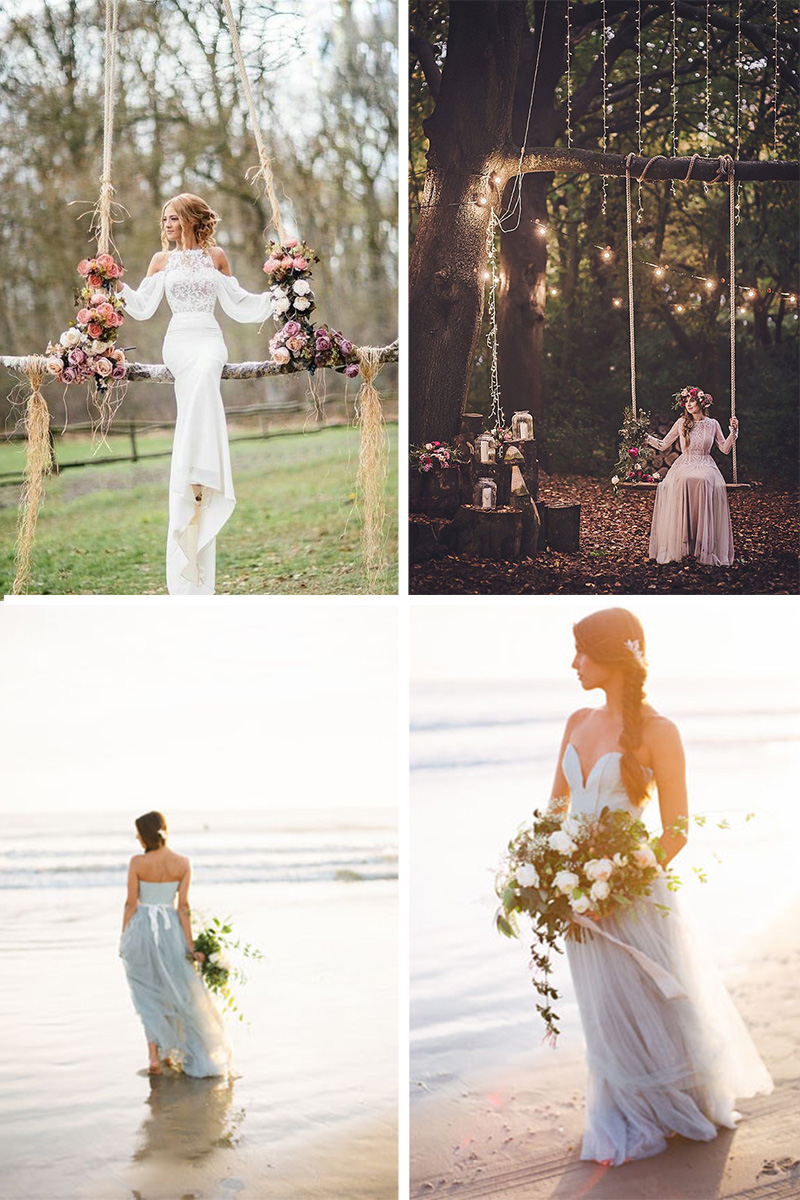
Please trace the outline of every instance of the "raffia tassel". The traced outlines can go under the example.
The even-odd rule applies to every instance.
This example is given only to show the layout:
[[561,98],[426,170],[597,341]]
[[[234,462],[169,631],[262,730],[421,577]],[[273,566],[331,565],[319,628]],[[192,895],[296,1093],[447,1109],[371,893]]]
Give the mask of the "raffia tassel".
[[374,385],[374,381],[381,368],[380,351],[377,347],[362,347],[357,350],[361,371],[362,381],[356,402],[356,422],[360,427],[359,465],[356,485],[363,507],[363,523],[362,542],[368,585],[372,590],[384,565],[385,482],[388,471],[388,443],[383,416],[381,398]]
[[20,594],[28,581],[31,555],[35,537],[38,515],[44,496],[44,480],[51,473],[52,467],[49,439],[50,414],[41,389],[46,372],[46,358],[42,356],[32,356],[22,369],[28,377],[30,388],[24,420],[24,429],[27,435],[27,451],[21,500],[15,563],[15,577],[12,589],[13,596]]

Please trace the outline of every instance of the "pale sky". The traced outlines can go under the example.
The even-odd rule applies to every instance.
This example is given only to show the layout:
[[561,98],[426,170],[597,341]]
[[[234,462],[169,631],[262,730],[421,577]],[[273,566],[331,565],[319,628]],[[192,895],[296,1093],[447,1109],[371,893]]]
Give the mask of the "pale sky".
[[0,812],[77,810],[186,809],[395,805],[399,770],[397,723],[397,613],[395,605],[324,598],[321,602],[275,597],[250,603],[181,602],[4,604],[0,613],[0,718],[4,744]]

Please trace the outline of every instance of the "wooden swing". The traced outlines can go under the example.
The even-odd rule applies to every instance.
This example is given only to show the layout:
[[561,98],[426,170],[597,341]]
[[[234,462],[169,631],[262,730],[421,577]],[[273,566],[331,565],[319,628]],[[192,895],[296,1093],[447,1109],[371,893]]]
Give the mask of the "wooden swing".
[[[360,430],[359,459],[355,489],[362,499],[363,525],[361,537],[362,556],[369,589],[373,587],[384,564],[385,479],[388,473],[388,446],[382,412],[382,401],[373,383],[383,364],[398,361],[398,340],[382,347],[360,346],[356,351],[362,380],[355,406],[355,421]],[[0,356],[0,364],[27,381],[29,389],[20,425],[28,441],[21,498],[12,595],[23,592],[28,579],[39,510],[44,497],[44,483],[53,466],[50,451],[50,413],[41,389],[47,377],[45,355]],[[114,96],[119,0],[105,0],[104,119],[103,157],[99,197],[91,218],[98,254],[110,253],[114,188],[111,175],[114,117]],[[283,244],[287,234],[244,60],[231,0],[223,0],[229,31],[259,157],[259,166],[246,173],[253,184],[260,180],[271,209],[271,223]],[[263,361],[224,365],[222,379],[238,379],[295,374],[297,365]],[[160,383],[173,382],[173,376],[163,364],[128,363],[123,385],[142,380]],[[106,431],[123,396],[113,399],[113,386],[106,395],[93,394],[102,434]]]
[[[712,183],[727,179],[729,195],[729,262],[731,418],[736,417],[736,383],[735,328],[736,303],[735,288],[735,162],[731,156],[724,155],[719,157],[719,168]],[[633,260],[631,177],[631,165],[637,156],[632,153],[625,159],[628,284],[631,405],[634,420],[637,415],[635,340]],[[751,484],[738,482],[737,443],[735,439],[732,448],[733,483],[726,483],[727,490],[748,489]],[[658,486],[658,482],[631,482],[619,482],[616,487],[629,491],[654,491]],[[657,155],[646,162],[637,178],[641,185],[651,164],[666,156]],[[696,154],[691,157],[684,182],[691,180],[694,163],[700,156]]]

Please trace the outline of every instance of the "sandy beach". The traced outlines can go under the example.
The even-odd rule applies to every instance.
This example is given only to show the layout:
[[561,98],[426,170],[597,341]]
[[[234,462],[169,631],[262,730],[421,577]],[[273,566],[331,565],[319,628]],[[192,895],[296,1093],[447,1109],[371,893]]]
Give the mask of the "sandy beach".
[[[6,889],[0,928],[4,967],[0,987],[5,1047],[0,1075],[0,1122],[3,1143],[2,1200],[213,1200],[235,1196],[300,1200],[382,1200],[397,1195],[396,879],[396,864],[390,862],[383,879],[311,879],[325,856],[304,831],[302,848],[291,853],[303,881],[205,883],[195,872],[194,910],[233,918],[238,935],[265,949],[267,962],[248,967],[248,981],[236,995],[250,1024],[231,1024],[236,1076],[231,1080],[193,1080],[170,1072],[156,1079],[145,1074],[146,1048],[117,952],[124,891],[110,885],[25,887]],[[362,856],[365,831],[348,834]],[[327,856],[333,854],[333,836],[326,833]],[[392,842],[391,829],[378,834]]]

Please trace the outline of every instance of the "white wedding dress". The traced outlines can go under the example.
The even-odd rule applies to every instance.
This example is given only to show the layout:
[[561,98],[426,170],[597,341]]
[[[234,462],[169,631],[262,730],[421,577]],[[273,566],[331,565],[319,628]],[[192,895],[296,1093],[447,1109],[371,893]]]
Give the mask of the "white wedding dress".
[[[221,371],[227,359],[227,349],[213,310],[218,299],[224,311],[239,323],[262,322],[272,313],[269,294],[252,294],[243,289],[235,278],[221,274],[206,251],[195,249],[170,251],[165,269],[145,278],[136,290],[123,283],[121,292],[127,315],[137,320],[148,320],[156,311],[165,292],[172,314],[163,345],[163,362],[174,375],[177,414],[170,473],[169,512],[166,559],[167,587],[171,595],[211,595],[215,591],[215,538],[230,517],[236,504],[231,471],[226,422],[220,388]],[[202,485],[203,498],[197,521],[193,485]]]
[[734,548],[725,481],[710,452],[715,443],[724,454],[729,453],[736,438],[732,431],[726,439],[717,420],[705,417],[695,421],[687,444],[681,416],[662,441],[649,434],[646,440],[650,446],[663,452],[678,439],[682,452],[656,490],[648,555],[660,563],[679,561],[686,555],[695,555],[701,563],[716,566],[730,565],[734,560]]
[[[772,1091],[772,1080],[713,965],[696,954],[689,931],[665,882],[657,879],[651,897],[639,901],[631,911],[604,918],[597,926],[617,942],[593,933],[581,941],[567,940],[567,952],[585,1037],[588,1066],[586,1122],[581,1158],[615,1165],[661,1153],[673,1132],[691,1140],[710,1141],[721,1127],[733,1128],[737,1120],[734,1099]],[[594,765],[585,782],[578,753],[570,743],[564,754],[563,771],[570,788],[570,813],[599,815],[604,806],[641,815],[629,800],[621,779],[619,752],[604,754]],[[653,902],[670,906],[672,912],[663,916]]]

